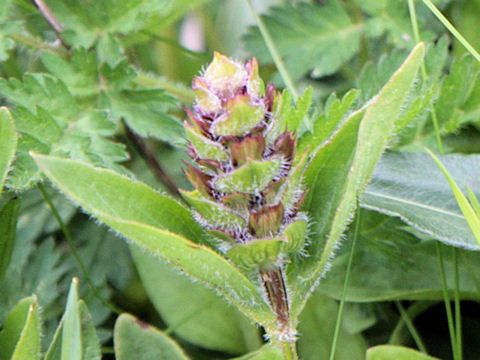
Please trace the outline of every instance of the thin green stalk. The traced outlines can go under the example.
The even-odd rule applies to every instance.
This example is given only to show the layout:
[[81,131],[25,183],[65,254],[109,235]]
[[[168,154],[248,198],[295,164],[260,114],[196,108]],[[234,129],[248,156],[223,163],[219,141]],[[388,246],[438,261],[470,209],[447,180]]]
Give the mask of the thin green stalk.
[[48,193],[42,183],[38,183],[38,187],[43,197],[47,203],[52,213],[59,225],[77,263],[87,282],[91,288],[95,296],[111,311],[119,315],[123,312],[114,305],[109,302],[101,295],[99,291],[93,283],[85,266],[75,246],[69,230],[61,218],[59,214]]
[[[296,360],[297,358],[297,357],[293,349],[292,348],[292,343],[288,342],[285,342],[283,346],[285,356],[285,360]],[[295,346],[294,343],[293,346]]]
[[455,290],[454,294],[455,314],[456,341],[457,347],[457,351],[458,359],[461,360],[463,359],[462,342],[462,323],[461,318],[460,295],[459,280],[458,257],[458,249],[453,246],[452,251],[454,270],[454,284]]
[[410,319],[407,313],[400,302],[401,301],[395,300],[395,304],[401,316],[409,331],[417,346],[420,351],[426,354],[428,354],[428,353],[424,344],[413,323]]
[[341,324],[342,320],[344,307],[346,296],[347,289],[349,284],[352,265],[353,261],[353,257],[357,240],[359,231],[360,217],[360,209],[358,209],[357,212],[356,220],[353,238],[352,245],[349,256],[342,294],[334,332],[330,353],[329,360],[334,360],[339,334]]
[[437,254],[439,261],[440,270],[442,285],[445,308],[447,316],[448,325],[451,343],[453,357],[455,360],[459,360],[457,357],[456,335],[455,334],[454,324],[451,307],[450,306],[450,301],[448,293],[444,266],[443,255],[441,250],[441,246],[440,242],[436,241]]
[[441,12],[430,0],[422,0],[423,2],[437,18],[447,29],[465,48],[476,60],[480,62],[480,54],[473,47],[460,33]]
[[[406,311],[408,318],[412,321],[427,310],[432,307],[439,303],[438,301],[419,301],[412,304]],[[387,344],[394,345],[401,345],[405,342],[403,340],[404,336],[404,333],[409,329],[405,330],[406,326],[405,320],[402,318],[400,318],[397,323],[394,329],[391,333],[390,338]]]
[[277,50],[273,40],[271,37],[269,32],[260,16],[256,12],[250,0],[246,0],[250,9],[258,24],[261,33],[266,45],[279,72],[288,90],[291,94],[294,101],[296,102],[299,96],[297,91],[291,78]]
[[[438,119],[433,102],[434,101],[430,100],[429,105],[432,116],[432,123],[433,123],[436,140],[440,155],[443,154],[443,147],[440,134],[438,123]],[[414,0],[408,0],[408,4],[411,22],[413,30],[415,40],[416,44],[420,42],[420,37],[417,17],[414,2]],[[428,76],[424,60],[421,65],[421,69],[422,77],[425,83],[426,83]]]

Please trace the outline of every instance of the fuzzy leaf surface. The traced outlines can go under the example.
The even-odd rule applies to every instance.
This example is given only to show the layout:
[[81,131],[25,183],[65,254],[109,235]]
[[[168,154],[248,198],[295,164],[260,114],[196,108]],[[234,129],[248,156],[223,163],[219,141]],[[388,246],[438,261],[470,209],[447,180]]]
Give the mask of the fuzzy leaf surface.
[[189,341],[202,347],[235,354],[245,353],[260,346],[260,339],[257,327],[249,322],[239,311],[219,298],[217,294],[201,285],[194,283],[167,264],[160,263],[157,259],[146,253],[132,247],[132,252],[137,269],[151,301],[168,326],[173,329],[176,334]]
[[10,165],[12,161],[16,151],[17,143],[17,138],[14,121],[8,109],[3,106],[0,110],[0,197],[2,192],[5,179],[9,171]]
[[[292,313],[297,314],[304,304],[307,298],[305,294],[309,292],[318,280],[328,269],[329,262],[334,255],[335,250],[339,245],[342,234],[351,218],[356,206],[358,196],[364,189],[376,165],[389,141],[389,136],[394,128],[395,120],[400,112],[403,102],[408,94],[424,55],[424,44],[419,44],[395,73],[373,101],[368,106],[358,129],[358,135],[355,135],[355,125],[349,131],[340,129],[338,134],[345,132],[342,141],[333,139],[329,144],[319,151],[306,172],[306,183],[312,186],[306,201],[305,206],[316,223],[314,229],[318,240],[312,241],[311,249],[307,248],[310,258],[304,260],[302,264],[295,269],[291,269],[290,277],[294,277],[303,290],[295,292],[292,308]],[[333,152],[334,146],[339,146],[337,142],[347,148]],[[330,169],[338,167],[329,173],[321,168],[326,166]],[[326,199],[318,196],[325,196],[325,189],[329,189]],[[327,185],[335,178],[335,186]],[[324,247],[320,244],[325,239]],[[353,114],[349,119],[356,118]]]
[[257,288],[237,269],[210,248],[200,244],[205,233],[192,218],[189,211],[173,200],[159,194],[145,185],[130,180],[109,170],[96,168],[79,162],[35,154],[35,159],[49,179],[77,204],[148,252],[180,269],[193,278],[202,282],[224,296],[248,316],[260,323],[270,325],[273,320],[273,316]]
[[[358,23],[353,23],[349,16],[339,1],[330,0],[324,5],[302,2],[295,6],[288,4],[282,7],[273,7],[263,19],[280,55],[284,57],[287,69],[294,78],[298,78],[310,71],[315,78],[331,74],[338,70],[341,65],[347,61],[358,51],[362,26]],[[260,62],[267,62],[272,63],[272,59],[258,28],[254,27],[245,39],[249,50],[258,57]]]
[[[478,245],[456,201],[448,182],[436,164],[426,153],[409,153],[394,152],[386,154],[380,161],[372,177],[372,181],[362,196],[360,206],[387,214],[397,216],[413,227],[447,244],[468,249],[479,250]],[[476,196],[480,196],[480,155],[458,155],[452,154],[438,156],[465,194],[468,185]]]

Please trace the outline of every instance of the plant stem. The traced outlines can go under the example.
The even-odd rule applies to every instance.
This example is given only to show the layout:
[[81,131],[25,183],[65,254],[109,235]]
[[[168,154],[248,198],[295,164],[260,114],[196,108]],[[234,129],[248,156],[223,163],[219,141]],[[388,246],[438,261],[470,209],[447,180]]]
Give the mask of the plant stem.
[[[429,105],[432,117],[432,121],[434,128],[435,135],[438,149],[440,154],[443,154],[443,147],[438,124],[438,120],[434,105],[432,100],[430,100]],[[420,37],[416,12],[414,4],[414,0],[408,0],[409,11],[410,15],[411,22],[416,43],[418,44],[420,41]],[[428,77],[424,60],[421,65],[421,69],[422,77],[426,84]]]
[[[278,341],[282,343],[284,353],[286,360],[293,360],[297,359],[295,343],[291,335],[288,298],[283,275],[283,272],[280,266],[275,266],[267,269],[261,269],[259,272],[268,300],[273,311],[275,312],[277,320]],[[277,339],[273,339],[276,343]]]
[[299,96],[297,91],[291,78],[277,50],[274,42],[271,37],[269,32],[260,16],[257,14],[250,0],[246,0],[250,9],[258,24],[258,26],[266,45],[279,72],[287,88],[291,94],[295,103]]
[[428,353],[424,344],[413,323],[410,319],[407,313],[400,302],[401,301],[395,300],[395,304],[397,308],[400,313],[402,319],[406,325],[419,350],[426,354],[428,354]]
[[406,324],[405,320],[409,318],[411,322],[419,315],[423,313],[428,309],[434,306],[440,302],[434,301],[420,301],[411,305],[405,312],[408,317],[404,319],[403,317],[400,318],[391,334],[389,339],[388,344],[395,345],[400,345],[404,344],[403,338],[403,334],[405,331]]
[[453,246],[452,252],[454,271],[454,286],[455,290],[454,295],[455,317],[456,338],[457,350],[457,355],[459,360],[463,360],[462,341],[462,325],[461,316],[460,295],[459,280],[458,257],[458,249]]
[[334,360],[339,334],[341,324],[342,320],[344,307],[346,296],[347,289],[349,284],[351,271],[353,260],[354,253],[359,231],[360,217],[360,208],[357,208],[357,213],[354,234],[352,243],[352,247],[350,251],[349,258],[347,266],[346,275],[344,280],[344,284],[338,313],[330,352],[329,360]]
[[68,50],[70,49],[70,45],[65,42],[61,34],[64,29],[63,24],[59,21],[55,15],[47,5],[44,0],[32,0],[33,3],[38,10],[41,15],[49,25],[55,33],[57,37],[64,47]]
[[450,304],[446,279],[443,259],[443,255],[441,249],[441,245],[439,241],[436,241],[437,255],[438,255],[442,285],[445,308],[447,316],[449,332],[451,343],[453,359],[458,360],[456,354],[457,352],[455,331],[454,327],[454,323],[451,309]]
[[423,2],[438,19],[447,29],[466,49],[476,60],[480,62],[480,55],[473,47],[460,33],[454,26],[440,11],[430,0],[422,0]]
[[122,313],[123,311],[119,309],[114,305],[109,302],[102,296],[97,288],[93,283],[85,266],[74,244],[73,240],[69,231],[67,227],[61,218],[59,214],[48,193],[42,183],[38,183],[38,187],[60,227],[76,261],[78,266],[85,278],[85,279],[92,290],[95,296],[100,300],[102,304],[106,306],[109,310],[118,315]]

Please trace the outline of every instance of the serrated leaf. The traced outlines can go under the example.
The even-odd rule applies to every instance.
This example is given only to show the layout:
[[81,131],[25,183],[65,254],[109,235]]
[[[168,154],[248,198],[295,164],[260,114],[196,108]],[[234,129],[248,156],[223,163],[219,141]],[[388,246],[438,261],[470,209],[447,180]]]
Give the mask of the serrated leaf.
[[147,360],[151,359],[166,360],[188,360],[188,358],[178,344],[163,333],[150,325],[145,323],[129,314],[122,314],[117,320],[115,324],[114,337],[116,359],[121,360]]
[[[263,20],[273,40],[280,55],[285,59],[286,66],[293,78],[298,78],[310,71],[315,78],[331,74],[335,72],[358,51],[362,24],[353,22],[339,1],[328,1],[324,5],[302,2],[295,7],[289,4],[282,7],[271,8],[268,15],[263,16]],[[259,58],[260,62],[273,62],[258,28],[254,28],[245,38],[249,50]]]
[[174,145],[184,145],[183,127],[178,121],[167,114],[173,103],[173,99],[165,94],[161,89],[147,89],[138,87],[134,82],[137,75],[135,70],[122,55],[115,61],[103,62],[101,57],[94,52],[89,52],[81,48],[74,51],[69,62],[54,53],[42,53],[42,61],[49,71],[63,81],[68,87],[71,92],[84,106],[101,108],[108,112],[116,124],[124,120],[135,132],[144,137],[151,136]]
[[[335,143],[334,139],[324,149],[328,149],[328,155],[320,149],[316,157],[323,160],[314,160],[306,172],[306,183],[311,184],[312,188],[307,197],[305,205],[316,222],[315,228],[319,239],[327,239],[323,246],[317,243],[306,249],[311,257],[302,264],[296,264],[297,268],[290,267],[293,277],[299,276],[305,280],[301,284],[303,291],[295,291],[295,300],[291,300],[294,305],[298,300],[298,306],[292,305],[292,314],[298,313],[306,299],[305,295],[309,290],[326,271],[330,261],[356,206],[357,198],[364,189],[382,153],[388,144],[390,135],[394,128],[396,118],[400,112],[404,100],[407,96],[423,58],[424,52],[424,44],[419,44],[411,53],[404,63],[365,110],[365,114],[360,124],[357,136],[353,132],[347,133],[342,140],[346,145],[346,152],[336,157],[332,157],[332,148]],[[343,189],[333,194],[327,194],[327,198],[321,198],[326,195],[316,187],[328,189]],[[326,174],[323,168],[328,160],[330,167],[340,167],[334,172]],[[340,161],[339,156],[347,158]],[[328,185],[327,181],[336,181]],[[339,176],[344,179],[334,179]]]
[[122,168],[116,163],[128,159],[123,146],[106,138],[114,134],[115,128],[104,111],[89,109],[83,109],[61,80],[47,75],[29,74],[24,76],[23,81],[17,79],[5,80],[0,78],[0,91],[17,105],[12,111],[19,134],[18,152],[14,168],[8,180],[7,185],[15,189],[20,190],[30,186],[39,179],[39,170],[28,154],[32,150],[43,153],[48,153],[66,156],[100,165],[114,168],[122,172]]
[[315,117],[313,121],[313,128],[309,131],[305,132],[299,139],[298,146],[298,151],[302,152],[309,146],[312,153],[327,140],[329,136],[331,136],[335,129],[348,114],[352,109],[354,103],[361,93],[357,90],[353,89],[348,91],[341,100],[337,98],[335,94],[332,94],[327,100],[324,114]]
[[17,136],[13,119],[8,109],[3,106],[0,110],[0,196],[1,196],[5,179],[10,169],[10,165],[16,152],[17,144]]
[[433,360],[438,359],[415,350],[406,347],[390,345],[380,345],[368,349],[366,355],[366,360]]
[[19,302],[9,314],[3,329],[0,333],[0,352],[1,358],[14,360],[35,359],[40,356],[40,321],[37,300],[35,296],[26,298]]
[[153,257],[137,248],[131,247],[132,253],[140,276],[151,301],[165,322],[175,334],[190,342],[205,348],[227,352],[240,354],[257,348],[261,342],[257,327],[252,323],[234,307],[226,303],[214,292],[205,288],[202,284],[194,283],[188,278],[177,271],[167,264],[161,263]]
[[114,0],[101,1],[101,3],[86,1],[66,0],[50,0],[49,7],[55,9],[55,14],[65,27],[62,37],[75,48],[80,47],[90,47],[97,41],[101,42],[102,38],[114,35],[125,35],[129,33],[138,31],[145,27],[152,27],[157,30],[161,27],[170,24],[192,8],[206,2],[206,0],[171,0],[159,2],[154,0],[124,0],[120,5]]
[[4,277],[11,258],[14,246],[18,214],[19,210],[20,202],[19,198],[12,198],[5,203],[0,209],[0,285]]
[[242,311],[256,321],[267,326],[275,322],[273,316],[259,291],[240,271],[211,249],[195,242],[200,241],[203,233],[199,226],[192,220],[189,212],[176,202],[158,194],[146,186],[132,181],[108,170],[96,168],[79,162],[41,155],[34,155],[38,164],[53,183],[61,189],[66,195],[93,215],[150,253],[180,269],[193,278],[203,282],[233,303]]
[[[469,249],[479,249],[478,245],[456,202],[448,183],[437,166],[432,162],[427,154],[415,153],[394,153],[386,153],[373,174],[371,183],[361,197],[361,206],[391,215],[398,216],[408,224],[433,237],[450,245],[462,247]],[[480,190],[477,180],[480,176],[480,157],[476,155],[452,155],[439,156],[440,160],[447,166],[452,176],[458,179],[462,179],[462,188],[468,184],[476,195],[480,195]]]

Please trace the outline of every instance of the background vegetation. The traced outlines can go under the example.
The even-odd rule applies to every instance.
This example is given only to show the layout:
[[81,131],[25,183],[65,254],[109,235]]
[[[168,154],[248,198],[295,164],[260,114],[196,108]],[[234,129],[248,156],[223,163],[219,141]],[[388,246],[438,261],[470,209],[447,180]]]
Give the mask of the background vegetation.
[[[165,359],[225,359],[256,351],[263,343],[261,332],[237,310],[208,290],[128,245],[105,227],[82,212],[46,181],[29,152],[73,159],[113,170],[143,182],[164,193],[177,196],[177,188],[190,188],[179,161],[186,158],[182,106],[191,106],[194,96],[189,87],[192,79],[217,51],[241,59],[258,57],[263,79],[273,81],[279,88],[288,87],[293,98],[313,88],[313,106],[304,121],[304,146],[323,143],[342,119],[372,100],[420,39],[426,44],[425,62],[395,124],[395,133],[359,203],[356,220],[346,233],[327,274],[300,316],[298,351],[302,359],[329,359],[340,300],[346,298],[335,359],[363,359],[368,348],[381,344],[405,345],[443,359],[477,359],[480,330],[480,259],[478,243],[460,211],[447,181],[424,147],[434,150],[462,189],[480,196],[480,56],[460,43],[435,16],[429,1],[375,0],[280,1],[132,0],[115,1],[61,0],[36,1],[0,0],[0,103],[10,109],[18,136],[16,155],[8,153],[10,115],[5,109],[0,113],[0,177],[0,186],[0,269],[0,359],[10,359],[28,326],[12,331],[18,322],[42,331],[40,347],[47,359],[60,359],[66,346],[56,327],[78,316],[85,339],[99,339],[104,359],[113,358],[113,333],[127,343],[115,342],[116,358],[143,359],[158,356],[158,343],[169,354]],[[480,49],[480,4],[479,0],[433,1],[475,49]],[[141,357],[140,351],[126,352],[131,339],[143,339],[152,353]],[[125,311],[165,332],[143,327],[130,315],[117,316]],[[353,250],[348,288],[344,293],[344,280]],[[270,36],[267,43],[258,26],[260,20]],[[86,349],[84,359],[98,358],[99,354]],[[445,307],[446,297],[456,304]],[[373,357],[369,359],[392,359],[401,357]],[[183,348],[165,339],[166,334]]]

